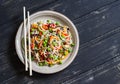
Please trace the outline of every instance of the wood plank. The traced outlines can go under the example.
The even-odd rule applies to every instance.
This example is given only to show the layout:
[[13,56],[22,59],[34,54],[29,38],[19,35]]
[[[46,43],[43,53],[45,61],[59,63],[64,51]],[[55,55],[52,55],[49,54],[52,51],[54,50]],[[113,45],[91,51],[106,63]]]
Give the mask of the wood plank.
[[119,78],[120,80],[120,54],[119,57],[117,57],[109,61],[104,64],[90,70],[84,73],[80,74],[76,74],[76,75],[71,77],[71,79],[69,79],[63,82],[59,81],[58,83],[65,84],[118,84],[120,83]]
[[[54,79],[51,80],[50,77],[54,78],[53,75],[40,75],[37,74],[37,77],[35,74],[35,76],[31,78],[29,77],[23,76],[23,73],[19,74],[17,75],[19,76],[14,76],[3,82],[3,84],[4,84],[8,83],[6,82],[9,81],[9,84],[17,83],[19,80],[19,83],[17,84],[26,83],[34,83],[36,84],[41,82],[41,84],[43,84],[46,82],[41,80],[43,80],[43,79],[53,84],[97,84],[95,83],[100,84],[119,84],[120,75],[119,77],[120,71],[120,63],[119,65],[120,61],[120,54],[119,57],[117,57],[111,60],[104,64],[90,70],[84,73],[80,74],[76,72],[76,74],[75,72],[73,76],[72,74],[72,77],[67,80],[62,81],[60,80],[54,81]],[[54,75],[55,77],[57,74]],[[55,78],[57,79],[60,77]]]
[[[48,9],[57,11],[62,13],[66,15],[71,19],[73,19],[81,17],[84,15],[85,15],[103,6],[111,4],[114,2],[118,1],[116,0],[100,0],[102,1],[93,0],[91,1],[96,5],[92,5],[92,3],[91,4],[87,4],[89,3],[89,0],[82,0],[84,1],[79,0],[73,1],[75,0],[68,1],[70,0],[63,1],[65,0],[45,0],[47,1],[42,0],[38,0],[34,1],[35,0],[27,1],[23,0],[17,1],[10,0],[10,1],[5,0],[1,2],[0,5],[0,16],[5,16],[4,21],[2,17],[0,17],[0,24],[6,23],[6,21],[10,21],[8,22],[18,19],[22,20],[22,7],[25,6],[26,6],[28,10],[32,13],[42,10],[48,10]],[[65,4],[68,3],[70,4]],[[72,9],[71,7],[72,4]],[[76,10],[73,9],[75,8]],[[78,10],[80,11],[75,11]]]
[[[91,21],[91,19],[81,24],[77,24],[76,27],[77,25],[78,30],[80,33],[79,32],[80,35],[81,43],[85,42],[89,40],[94,39],[92,37],[96,38],[95,37],[96,34],[96,37],[105,33],[106,32],[102,31],[105,27],[104,26],[102,30],[101,27],[103,24],[106,24],[106,22],[112,19],[110,15],[107,20],[105,20],[101,19],[101,15],[103,14],[100,14],[96,16],[98,19],[94,18],[94,16],[95,15],[91,14],[87,16],[89,17],[88,18],[92,16],[93,17],[93,21]],[[9,30],[9,34],[14,34],[9,36],[15,36],[16,30],[17,32],[17,27],[18,27],[21,21],[18,19],[16,20],[14,22],[7,24],[9,25],[3,24],[5,25],[1,26],[0,30],[3,32],[0,33],[1,35],[0,36],[2,39],[1,40],[3,41],[1,45],[5,45],[5,42],[9,42],[4,40],[6,39],[7,41],[7,39],[12,37],[7,37],[6,35],[8,32]],[[112,17],[116,18],[111,21],[111,25],[110,26],[114,25],[112,24],[114,21],[114,24],[115,22],[114,27],[118,26],[119,23],[117,22],[118,18],[117,20],[118,15],[112,15],[114,16]],[[111,8],[113,5],[117,5],[115,4],[114,3],[111,7],[111,5],[107,7],[106,7],[103,9],[102,10],[106,9],[107,8]],[[91,25],[91,24],[95,23],[96,20],[100,20],[96,23],[97,24],[92,26]],[[111,27],[111,28],[112,29],[108,28],[104,30],[109,31],[113,29],[115,29]],[[96,31],[94,28],[96,28],[96,26],[99,26]],[[103,23],[99,24],[100,21],[103,21]],[[119,14],[117,13],[116,12],[117,12],[116,10],[115,12],[115,14]],[[90,39],[88,36],[92,36],[91,37]],[[1,37],[5,36],[5,38],[3,38]],[[89,25],[87,27],[86,23],[87,24]],[[92,27],[90,29],[89,26],[90,26]],[[113,11],[111,11],[109,12],[113,12],[115,11]],[[101,31],[102,33],[98,33]],[[83,32],[87,32],[87,34],[85,33]],[[103,12],[108,12],[106,11],[105,11]],[[118,7],[117,9],[119,9]],[[90,25],[89,24],[88,23],[90,23]],[[99,29],[100,31],[98,31]],[[95,32],[95,36],[94,34]],[[109,23],[108,24],[109,26]]]
[[[114,58],[119,56],[120,55],[119,51],[120,53],[120,43],[119,36],[120,34],[118,33],[114,35],[107,39],[100,41],[100,42],[93,45],[87,48],[80,51],[79,54],[74,61],[70,66],[69,68],[68,66],[68,70],[71,70],[66,73],[70,75],[64,76],[65,77],[61,79],[63,80],[69,80],[69,79],[74,77],[71,75],[76,74],[80,74],[90,70],[93,68],[98,67],[96,66],[102,65],[106,62],[109,61]],[[104,60],[105,59],[107,60]]]
[[[68,80],[73,78],[73,79],[77,77],[78,73],[79,75],[87,71],[91,71],[90,70],[101,65],[106,66],[103,64],[107,61],[109,62],[108,64],[112,65],[109,63],[111,63],[111,59],[113,59],[112,62],[115,62],[116,63],[118,58],[116,57],[120,57],[120,38],[119,40],[120,36],[120,33],[118,32],[115,34],[114,34],[110,37],[101,41],[100,42],[90,46],[91,47],[86,48],[81,50],[79,54],[71,65],[66,69],[61,72],[57,73],[58,74],[48,75],[43,75],[35,73],[34,74],[32,78],[28,78],[29,80],[34,82],[36,83],[40,82],[42,83],[46,83],[43,81],[49,82],[53,82],[51,83],[58,82],[63,82],[68,81]],[[10,79],[9,78],[9,82],[16,82],[13,80],[19,80],[23,81],[26,79],[24,78],[19,79],[19,75],[18,77],[14,77]],[[19,73],[20,76],[24,74],[21,74],[22,72]],[[40,78],[42,79],[38,81],[39,78]],[[118,62],[120,60],[119,58]],[[105,59],[107,60],[104,60]],[[14,70],[13,71],[14,73]],[[57,81],[54,81],[55,80]]]
[[76,22],[78,22],[78,24],[76,24],[76,25],[78,29],[81,41],[81,44],[84,43],[88,42],[93,39],[100,36],[101,37],[107,32],[109,32],[113,30],[119,26],[120,26],[119,21],[120,23],[120,15],[119,17],[120,9],[119,11],[120,5],[120,1],[111,5],[106,6],[95,11],[91,12],[92,13],[86,16],[82,18],[85,18],[83,19],[84,21],[79,23],[79,21],[82,19],[80,19]]
[[0,68],[1,66],[0,71],[0,76],[1,74],[0,78],[0,82],[1,82],[8,79],[13,76],[18,74],[20,72],[25,72],[24,67],[24,66],[20,60],[19,60],[18,56],[17,56],[15,51],[12,49],[9,51],[3,51],[5,52],[1,55],[0,56],[1,57],[0,60]]
[[38,9],[44,7],[42,6],[47,6],[47,5],[55,3],[57,0],[45,0],[47,1],[41,0],[35,0],[37,1],[31,0],[30,1],[24,0],[17,0],[19,1],[9,0],[10,1],[6,0],[2,0],[0,4],[0,13],[1,11],[0,16],[3,16],[1,17],[0,18],[0,25],[5,24],[11,22],[11,23],[17,20],[18,19],[22,21],[23,15],[22,16],[23,12],[22,10],[23,6],[26,6],[27,10],[31,11],[30,12],[31,14],[34,10],[35,12],[36,6],[37,8]]
[[[79,35],[80,33],[81,44],[88,41],[89,40],[93,39],[94,36],[94,38],[105,33],[106,32],[110,31],[111,30],[115,28],[112,28],[118,26],[119,23],[117,22],[118,20],[117,16],[118,18],[119,16],[117,15],[113,15],[113,18],[116,18],[112,20],[112,21],[110,20],[112,19],[111,16],[110,17],[109,15],[107,20],[105,19],[105,20],[101,18],[102,16],[102,14],[100,14],[96,16],[98,19],[94,18],[94,14],[91,14],[86,17],[90,18],[93,17],[93,21],[90,20],[92,19],[86,20],[88,21],[81,23],[83,24],[78,24],[76,25],[78,29],[79,33],[80,31]],[[1,45],[6,45],[4,44],[9,41],[5,41],[7,40],[14,37],[18,27],[21,21],[20,21],[21,19],[16,18],[13,22],[4,24],[5,25],[1,26],[0,30],[2,31],[0,34],[0,38],[2,38],[1,40],[3,41]],[[108,22],[106,26],[109,25],[107,26],[111,28],[107,28],[105,30],[107,31],[103,32],[105,31],[101,31],[106,27],[102,27],[102,30],[101,27],[102,25],[106,24],[107,21],[109,21],[111,21],[110,25],[109,24]],[[113,10],[109,12],[114,12],[116,13],[114,14],[119,14],[117,13],[116,12],[118,12],[113,9]],[[111,8],[113,5],[111,7],[111,5],[102,9],[103,10],[107,8]],[[7,37],[6,35],[8,32],[9,30],[9,35],[12,37]],[[97,24],[95,25],[93,25],[93,22],[94,24],[97,19],[99,21],[95,23]],[[104,22],[100,24],[99,22],[101,21]],[[98,26],[97,30],[93,28],[96,28],[97,27],[95,26]],[[87,37],[90,36],[91,36],[91,38]],[[119,8],[116,9],[116,10],[118,9],[119,12]],[[9,14],[7,13],[3,12],[6,14]],[[85,33],[83,32],[87,32],[87,34]],[[4,46],[5,47],[0,47],[2,48],[6,47]],[[91,26],[91,28],[88,27]],[[5,36],[4,37],[4,38],[1,37]],[[108,11],[103,11],[106,12]],[[113,23],[114,21],[114,24],[112,24]],[[111,27],[110,26],[112,26],[114,27]],[[115,5],[117,4],[113,4]],[[7,21],[9,21],[8,19]],[[95,36],[94,34],[95,32]],[[11,34],[13,35],[10,35]]]
[[[87,0],[75,0],[77,1],[71,0],[72,1],[67,0],[63,1],[65,0],[61,0],[59,1],[53,5],[54,4],[52,4],[47,7],[43,7],[43,10],[46,9],[50,8],[48,9],[53,10],[60,12],[64,14],[70,18],[72,20],[83,17],[84,16],[92,12],[93,11],[98,9],[104,6],[109,5],[113,3],[119,1],[117,0],[103,0],[99,1],[95,0],[92,0],[92,4],[91,1]],[[93,4],[94,2],[94,6]]]

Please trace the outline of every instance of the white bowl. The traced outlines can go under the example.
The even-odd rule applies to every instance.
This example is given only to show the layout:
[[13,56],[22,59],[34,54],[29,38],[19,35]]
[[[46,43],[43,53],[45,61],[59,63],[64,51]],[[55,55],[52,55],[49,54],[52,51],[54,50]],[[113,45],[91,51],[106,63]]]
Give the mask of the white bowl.
[[[46,66],[42,66],[42,67],[37,65],[35,62],[32,62],[32,67],[33,71],[40,73],[46,74],[50,74],[58,72],[64,69],[69,65],[70,65],[72,61],[73,61],[77,54],[79,47],[79,37],[78,32],[75,26],[71,21],[70,19],[69,19],[65,16],[64,15],[57,12],[51,11],[40,11],[36,13],[35,13],[30,16],[31,23],[42,20],[51,19],[57,21],[58,21],[62,24],[66,25],[70,28],[70,32],[71,32],[73,37],[73,41],[75,44],[74,49],[73,47],[73,52],[71,52],[71,53],[63,62],[63,64],[59,65],[55,65],[51,67]],[[22,22],[17,32],[15,40],[16,51],[20,60],[24,63],[24,56],[23,51],[21,45],[21,39],[23,36],[23,24]]]

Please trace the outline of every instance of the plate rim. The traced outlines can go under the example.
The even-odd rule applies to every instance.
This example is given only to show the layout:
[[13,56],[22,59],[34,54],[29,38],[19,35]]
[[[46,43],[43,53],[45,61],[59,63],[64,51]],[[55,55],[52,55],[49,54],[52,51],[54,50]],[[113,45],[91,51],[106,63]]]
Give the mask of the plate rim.
[[[69,62],[64,66],[62,68],[59,68],[60,69],[52,72],[40,72],[41,71],[35,70],[34,68],[33,71],[37,72],[42,74],[53,74],[53,73],[56,73],[60,71],[63,70],[66,68],[72,63],[75,58],[76,57],[79,50],[79,45],[80,45],[80,39],[79,39],[79,34],[77,29],[73,23],[70,19],[64,15],[60,13],[55,11],[51,11],[51,10],[43,10],[43,11],[39,11],[30,15],[30,18],[35,16],[35,15],[38,15],[38,14],[44,14],[44,13],[52,13],[52,14],[55,14],[63,18],[64,20],[67,20],[69,24],[71,24],[72,28],[74,29],[75,32],[75,35],[77,39],[76,40],[77,40],[77,44],[76,45],[78,45],[76,46],[76,49],[75,49],[76,51],[74,52],[74,56],[72,56],[71,60],[69,60]],[[15,38],[15,48],[16,48],[16,51],[19,58],[24,65],[24,59],[22,61],[23,55],[22,56],[19,56],[20,55],[20,50],[18,50],[18,46],[17,46],[17,38],[19,33],[23,31],[20,31],[20,28],[22,28],[23,22],[20,24],[19,28],[18,27],[17,33]],[[54,16],[54,15],[53,15]],[[21,30],[22,30],[22,29]]]

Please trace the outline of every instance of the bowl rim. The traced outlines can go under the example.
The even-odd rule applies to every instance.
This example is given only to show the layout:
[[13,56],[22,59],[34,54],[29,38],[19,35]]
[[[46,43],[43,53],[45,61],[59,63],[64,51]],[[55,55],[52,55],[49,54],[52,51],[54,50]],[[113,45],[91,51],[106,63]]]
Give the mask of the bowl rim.
[[[73,23],[69,18],[62,14],[58,12],[49,10],[42,10],[44,11],[39,11],[30,15],[30,18],[40,14],[42,14],[46,13],[44,14],[49,13],[47,14],[51,13],[49,14],[54,14],[61,17],[65,20],[68,21],[68,22],[72,27],[73,30],[74,28],[76,39],[77,37],[76,42],[76,47],[74,53],[74,54],[71,59],[71,60],[68,61],[70,62],[66,62],[68,63],[64,66],[60,68],[58,69],[60,70],[56,70],[52,72],[41,72],[37,70],[33,69],[33,71],[43,74],[51,74],[56,73],[62,70],[63,70],[69,66],[73,61],[77,55],[79,48],[80,41],[79,38],[79,34],[77,30],[77,29]],[[23,22],[22,22],[19,27],[15,38],[15,46],[17,54],[22,63],[24,64],[24,60],[23,58],[22,60],[23,56],[24,55],[20,56],[21,51],[20,53],[21,50],[18,49],[17,40],[18,34],[23,31],[20,31],[20,28],[22,28]]]

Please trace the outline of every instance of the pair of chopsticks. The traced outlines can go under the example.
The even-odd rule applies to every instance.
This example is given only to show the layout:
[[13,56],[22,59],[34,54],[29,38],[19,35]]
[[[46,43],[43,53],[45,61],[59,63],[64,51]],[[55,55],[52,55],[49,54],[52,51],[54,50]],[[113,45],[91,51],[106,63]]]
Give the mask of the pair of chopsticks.
[[[23,28],[24,26],[24,37],[25,51],[25,71],[28,71],[28,66],[27,57],[28,55],[29,57],[29,75],[32,76],[32,68],[31,55],[31,46],[30,48],[31,43],[30,32],[30,15],[28,10],[27,13],[27,26],[26,23],[26,9],[27,8],[23,7],[23,14],[24,18],[23,16],[24,21],[23,26],[24,24]],[[27,43],[26,39],[27,35],[27,29],[28,31],[28,50],[29,52],[27,56],[27,44]]]

